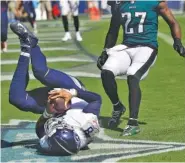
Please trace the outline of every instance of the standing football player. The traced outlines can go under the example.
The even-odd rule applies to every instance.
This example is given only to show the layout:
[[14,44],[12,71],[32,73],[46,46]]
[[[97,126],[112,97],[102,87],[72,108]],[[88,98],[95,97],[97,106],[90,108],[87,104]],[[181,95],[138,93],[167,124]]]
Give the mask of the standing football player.
[[[100,103],[101,98],[95,94],[87,94],[85,101],[79,98],[74,97],[74,93],[70,93],[71,90],[59,89],[49,92],[50,95],[49,100],[56,100],[60,98],[60,107],[56,111],[50,104],[46,109],[43,114],[39,119],[36,125],[36,131],[37,135],[40,139],[39,144],[40,142],[41,152],[56,155],[69,155],[77,153],[81,149],[87,147],[87,145],[93,141],[94,136],[98,133],[100,129],[98,119],[100,109],[99,105],[95,106],[94,103],[99,101]],[[64,104],[63,96],[69,96],[70,102],[66,107]],[[63,98],[63,103],[62,101]]]
[[68,14],[70,14],[71,13],[73,17],[74,25],[76,33],[76,39],[77,41],[81,41],[83,40],[79,30],[79,18],[78,16],[79,0],[60,0],[61,4],[62,16],[62,20],[65,32],[65,34],[63,38],[62,37],[62,41],[67,41],[72,39],[71,35],[69,31],[68,18]]
[[[167,2],[163,1],[139,1],[132,0],[128,1],[109,1],[108,3],[111,7],[112,16],[111,18],[110,25],[105,41],[104,49],[102,53],[97,62],[97,65],[101,71],[101,77],[103,86],[106,93],[112,102],[113,106],[112,118],[109,120],[108,125],[111,128],[116,127],[118,124],[121,116],[126,110],[125,106],[121,102],[118,96],[117,90],[117,86],[115,76],[122,75],[127,75],[127,80],[129,91],[129,119],[126,127],[124,128],[123,133],[124,136],[133,135],[139,133],[140,129],[138,125],[138,118],[139,108],[141,100],[141,90],[139,84],[141,79],[145,78],[147,75],[151,66],[153,65],[157,57],[158,45],[157,41],[158,23],[158,15],[161,15],[170,27],[172,36],[174,41],[173,48],[178,52],[180,56],[185,57],[185,49],[181,42],[181,30],[179,25],[167,5]],[[119,31],[121,24],[124,31],[123,41],[121,45],[115,46],[117,39]]]
[[[73,95],[88,102],[93,102],[87,106],[98,111],[95,113],[99,115],[99,111],[101,104],[101,98],[98,94],[92,93],[94,92],[85,91],[83,84],[77,79],[60,71],[52,69],[47,67],[46,58],[41,51],[39,46],[37,45],[38,41],[37,37],[30,32],[23,24],[18,22],[10,23],[10,28],[15,34],[19,36],[20,41],[21,51],[16,69],[14,73],[9,92],[9,102],[15,106],[19,109],[23,111],[27,111],[39,114],[42,114],[47,106],[48,105],[54,105],[48,101],[48,97],[50,97],[48,93],[52,88],[58,88],[73,89]],[[40,82],[47,87],[36,89],[32,91],[26,91],[26,88],[29,81],[29,73],[28,71],[30,59],[31,59],[33,73],[36,79],[40,81]],[[66,107],[69,100],[67,95],[67,97],[63,97],[65,100]]]
[[34,30],[35,35],[38,31],[37,30],[36,18],[36,14],[33,2],[31,1],[33,0],[28,0],[30,1],[22,1],[25,13],[26,12],[28,16],[27,18],[31,26]]

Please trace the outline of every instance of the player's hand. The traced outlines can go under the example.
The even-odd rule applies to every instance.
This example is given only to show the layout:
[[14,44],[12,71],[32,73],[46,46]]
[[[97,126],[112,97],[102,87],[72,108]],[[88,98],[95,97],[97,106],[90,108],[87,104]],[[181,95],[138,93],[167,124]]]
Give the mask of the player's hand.
[[105,63],[108,58],[107,52],[105,51],[103,51],[101,55],[101,57],[100,55],[97,61],[97,66],[101,71],[102,69],[102,67]]
[[174,49],[178,52],[180,56],[185,57],[185,49],[182,44],[180,39],[176,39],[178,38],[174,39],[174,44],[173,45]]
[[58,89],[56,90],[57,89],[53,90],[48,93],[49,95],[48,100],[53,100],[59,98],[64,98],[65,102],[65,106],[67,107],[68,102],[71,100],[74,95],[68,90],[66,89]]

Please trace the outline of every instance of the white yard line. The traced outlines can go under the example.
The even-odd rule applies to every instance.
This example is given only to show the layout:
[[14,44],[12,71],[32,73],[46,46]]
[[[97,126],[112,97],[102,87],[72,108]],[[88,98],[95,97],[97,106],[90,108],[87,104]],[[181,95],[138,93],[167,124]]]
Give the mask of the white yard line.
[[[62,45],[62,43],[61,39],[55,40],[50,40],[49,42],[48,38],[46,41],[42,40],[44,41],[40,40],[39,39],[39,44],[46,43],[61,43]],[[20,45],[20,44],[19,40],[11,41],[9,39],[8,44],[9,45]]]
[[[100,78],[100,73],[96,72],[98,73],[93,73],[81,71],[62,71],[65,72],[67,74],[68,74],[75,77],[85,77],[96,78]],[[4,75],[1,75],[1,77],[0,81],[7,81],[12,80],[13,75],[12,71],[11,73],[8,73]],[[34,78],[33,73],[30,72],[29,75],[30,73],[30,78],[31,80],[35,80],[35,76]],[[126,76],[121,76],[123,77],[116,77],[119,79],[126,79]]]
[[[78,55],[78,53],[76,58],[74,57],[51,57],[47,58],[47,63],[50,62],[63,62],[67,61],[76,62],[95,62],[93,60],[89,59],[83,59],[82,57],[78,58],[77,59]],[[0,65],[6,65],[13,64],[17,64],[18,60],[1,60]]]
[[173,45],[173,41],[172,37],[166,34],[159,32],[158,33],[158,37],[159,37],[164,40],[164,41],[170,45]]
[[[42,51],[56,51],[65,50],[69,51],[74,50],[75,51],[76,50],[80,50],[78,48],[69,46],[70,47],[65,46],[67,47],[55,47],[45,48],[41,48]],[[21,52],[20,51],[20,49],[10,49],[6,52],[9,53]]]

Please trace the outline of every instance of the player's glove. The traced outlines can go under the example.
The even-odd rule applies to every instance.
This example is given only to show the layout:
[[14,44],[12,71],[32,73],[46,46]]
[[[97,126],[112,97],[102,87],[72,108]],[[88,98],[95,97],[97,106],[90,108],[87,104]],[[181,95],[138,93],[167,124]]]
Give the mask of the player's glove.
[[174,44],[173,45],[174,49],[178,52],[180,56],[185,57],[185,49],[182,44],[180,39],[176,38],[174,40]]
[[102,67],[105,63],[108,58],[108,56],[106,50],[104,50],[101,55],[101,57],[100,55],[97,61],[97,66],[101,71],[102,69]]

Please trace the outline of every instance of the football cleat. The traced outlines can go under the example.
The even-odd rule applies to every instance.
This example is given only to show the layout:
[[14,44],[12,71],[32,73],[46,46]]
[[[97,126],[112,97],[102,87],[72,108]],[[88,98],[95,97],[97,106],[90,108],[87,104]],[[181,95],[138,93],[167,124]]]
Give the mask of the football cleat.
[[126,110],[126,109],[127,108],[123,107],[119,110],[113,110],[111,119],[109,120],[108,125],[109,128],[114,128],[118,126],[119,124],[120,118],[122,115],[122,113],[123,115]]
[[62,41],[66,41],[65,42],[72,39],[71,34],[68,32],[67,31],[62,39]]
[[22,48],[26,47],[24,48],[32,48],[36,46],[38,42],[38,38],[23,24],[19,22],[14,22],[10,24],[10,27],[13,32],[19,37],[21,46]]
[[123,134],[121,135],[126,136],[131,136],[136,134],[140,132],[140,130],[139,126],[135,126],[127,125],[123,130]]
[[80,42],[81,41],[83,40],[81,36],[80,32],[76,32],[76,40]]

